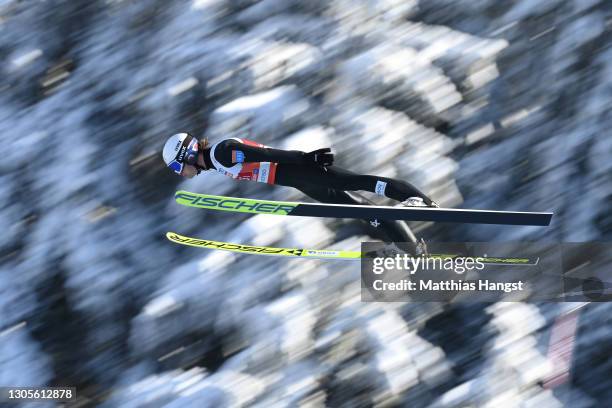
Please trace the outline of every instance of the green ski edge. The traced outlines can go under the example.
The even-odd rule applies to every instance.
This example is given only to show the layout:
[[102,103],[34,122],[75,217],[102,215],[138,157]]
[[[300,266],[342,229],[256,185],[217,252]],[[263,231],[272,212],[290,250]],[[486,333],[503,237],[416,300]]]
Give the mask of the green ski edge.
[[[202,239],[185,236],[172,232],[166,232],[167,239],[178,244],[201,248],[228,251],[238,253],[293,258],[347,260],[358,261],[362,259],[362,253],[358,251],[326,250],[321,250],[298,248],[286,248],[262,246],[238,244],[220,241]],[[536,265],[540,259],[503,257],[481,257],[482,262],[486,264],[507,265]],[[428,257],[433,258],[454,258],[460,256],[456,254],[429,254]]]

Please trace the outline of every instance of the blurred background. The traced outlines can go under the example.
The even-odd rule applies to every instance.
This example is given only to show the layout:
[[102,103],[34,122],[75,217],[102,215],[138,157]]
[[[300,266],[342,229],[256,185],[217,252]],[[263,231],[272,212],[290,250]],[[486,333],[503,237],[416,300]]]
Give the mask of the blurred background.
[[549,228],[413,223],[414,232],[430,241],[609,241],[612,234],[612,50],[611,46],[612,2],[601,0],[381,0],[261,0],[109,0],[33,1],[1,0],[0,5],[0,133],[4,158],[0,163],[0,385],[76,385],[79,399],[70,406],[139,407],[303,407],[608,406],[612,400],[611,307],[606,303],[444,305],[437,303],[360,303],[359,267],[352,263],[276,259],[180,247],[164,239],[166,230],[203,238],[249,244],[354,250],[373,233],[358,221],[255,216],[210,212],[177,206],[172,195],[177,188],[213,194],[284,200],[308,200],[293,189],[231,180],[219,174],[206,174],[185,182],[164,167],[160,152],[168,135],[184,131],[213,140],[243,136],[274,147],[309,150],[331,145],[341,168],[409,180],[446,207],[556,212]]

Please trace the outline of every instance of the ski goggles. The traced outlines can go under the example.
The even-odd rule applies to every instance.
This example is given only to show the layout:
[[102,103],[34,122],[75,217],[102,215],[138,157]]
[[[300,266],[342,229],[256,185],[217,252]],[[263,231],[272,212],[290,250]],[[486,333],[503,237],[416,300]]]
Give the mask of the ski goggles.
[[187,136],[182,145],[176,158],[168,164],[168,167],[175,172],[180,175],[183,169],[185,164],[190,165],[194,165],[197,163],[198,151],[198,140],[191,136]]

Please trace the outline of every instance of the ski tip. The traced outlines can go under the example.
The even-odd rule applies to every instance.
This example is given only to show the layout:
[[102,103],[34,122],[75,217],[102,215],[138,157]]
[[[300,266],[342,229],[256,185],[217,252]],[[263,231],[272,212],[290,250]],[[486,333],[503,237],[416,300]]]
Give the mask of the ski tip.
[[181,236],[181,235],[174,232],[168,231],[165,235],[167,239],[173,242],[177,242],[177,241]]

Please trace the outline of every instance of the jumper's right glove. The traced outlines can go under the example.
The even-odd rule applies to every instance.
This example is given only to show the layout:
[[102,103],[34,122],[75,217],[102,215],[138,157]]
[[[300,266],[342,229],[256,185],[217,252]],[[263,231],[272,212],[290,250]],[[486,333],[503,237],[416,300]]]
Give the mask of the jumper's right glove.
[[305,154],[305,158],[307,163],[314,164],[322,166],[328,166],[333,164],[334,158],[334,154],[332,153],[330,148],[322,148]]

